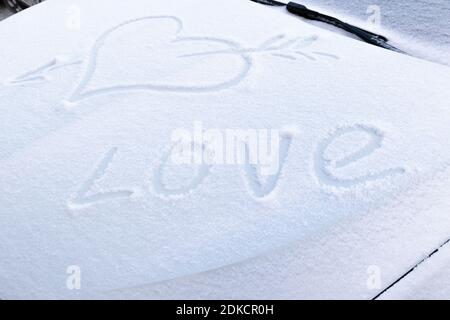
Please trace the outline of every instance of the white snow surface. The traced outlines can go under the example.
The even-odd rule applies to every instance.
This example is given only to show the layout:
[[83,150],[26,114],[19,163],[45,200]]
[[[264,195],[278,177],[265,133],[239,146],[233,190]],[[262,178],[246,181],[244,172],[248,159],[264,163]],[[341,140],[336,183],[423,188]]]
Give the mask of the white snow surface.
[[411,273],[383,296],[383,299],[398,299],[431,300],[448,300],[449,296],[450,278],[450,246],[446,245],[434,255],[420,265]]
[[[0,42],[13,44],[0,50],[1,61],[11,61],[0,69],[0,120],[0,298],[64,298],[267,298],[372,298],[450,236],[449,198],[450,68],[378,48],[317,27],[281,11],[247,1],[191,0],[75,1],[82,14],[80,29],[67,28],[67,13],[73,1],[49,0],[0,23]],[[172,132],[180,128],[191,129],[199,120],[205,128],[287,129],[283,139],[286,146],[280,174],[268,179],[274,183],[262,196],[260,181],[243,165],[192,166],[189,172],[168,162]],[[81,290],[68,290],[68,266],[79,266],[82,272]],[[367,286],[369,266],[377,266],[381,271],[381,288]],[[25,28],[39,21],[39,28]]]

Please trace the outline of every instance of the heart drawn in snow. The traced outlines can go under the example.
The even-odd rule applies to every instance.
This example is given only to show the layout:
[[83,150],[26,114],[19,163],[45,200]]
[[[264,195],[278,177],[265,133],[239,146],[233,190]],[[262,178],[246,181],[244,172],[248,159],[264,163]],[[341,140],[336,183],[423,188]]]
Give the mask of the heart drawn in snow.
[[80,82],[70,96],[67,103],[74,104],[80,101],[97,95],[135,90],[147,90],[167,92],[191,92],[195,93],[208,92],[224,89],[237,85],[246,77],[252,66],[252,55],[256,53],[268,52],[273,56],[286,59],[296,60],[295,54],[315,61],[314,55],[305,54],[302,50],[316,41],[317,37],[286,39],[284,35],[278,35],[267,40],[255,48],[244,48],[238,43],[225,39],[210,37],[195,37],[179,36],[183,28],[183,23],[179,18],[172,16],[151,16],[127,21],[110,29],[99,37],[92,48],[86,70]]
[[158,16],[154,17],[146,17],[125,22],[109,30],[97,39],[91,52],[85,73],[68,101],[73,103],[97,95],[121,91],[138,90],[148,90],[174,92],[204,92],[217,90],[234,85],[244,78],[250,69],[251,61],[249,54],[234,42],[222,39],[206,37],[184,37],[178,36],[183,27],[182,21],[176,17],[168,16]]

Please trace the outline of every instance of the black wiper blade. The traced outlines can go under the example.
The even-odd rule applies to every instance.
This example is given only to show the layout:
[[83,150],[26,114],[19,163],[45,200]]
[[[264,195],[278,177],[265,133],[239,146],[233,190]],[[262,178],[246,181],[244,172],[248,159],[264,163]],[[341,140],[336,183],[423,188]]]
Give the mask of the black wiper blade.
[[251,0],[251,1],[266,5],[275,6],[285,6],[290,13],[297,15],[310,20],[314,20],[330,24],[336,27],[344,30],[359,37],[359,38],[367,43],[390,50],[402,53],[404,52],[388,43],[389,39],[384,36],[372,32],[355,26],[342,21],[336,18],[309,9],[305,6],[294,2],[290,2],[286,4],[278,1],[270,0]]
[[252,0],[250,1],[256,2],[262,4],[273,6],[285,6],[288,4],[277,1],[271,0]]

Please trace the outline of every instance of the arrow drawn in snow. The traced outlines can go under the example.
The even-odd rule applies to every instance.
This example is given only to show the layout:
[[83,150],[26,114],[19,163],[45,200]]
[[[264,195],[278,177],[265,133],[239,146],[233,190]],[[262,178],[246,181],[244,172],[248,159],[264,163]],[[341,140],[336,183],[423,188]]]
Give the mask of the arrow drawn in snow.
[[[306,37],[296,36],[292,38],[283,33],[270,37],[255,47],[245,47],[237,42],[218,37],[200,36],[182,36],[183,26],[182,20],[175,16],[147,16],[122,22],[111,28],[98,37],[89,53],[81,79],[63,103],[65,109],[69,109],[81,101],[96,96],[124,92],[148,90],[148,91],[182,93],[204,93],[227,89],[238,85],[247,77],[253,65],[253,59],[255,55],[265,54],[274,57],[290,60],[301,58],[314,62],[320,58],[339,59],[336,55],[324,52],[304,52],[319,39],[317,35]],[[55,70],[84,62],[79,60],[69,60],[62,58],[55,58],[50,62],[6,82],[5,85],[29,85],[50,81],[49,73]],[[108,60],[117,58],[117,50],[130,50],[124,59],[114,64]],[[137,80],[134,72],[124,76],[123,70],[135,68],[146,77]],[[144,39],[136,38],[136,29],[154,32]],[[185,68],[187,63],[193,72],[185,73],[182,77],[178,76]],[[108,69],[106,76],[101,69],[102,65]],[[163,73],[159,69],[161,65],[166,66]],[[203,74],[200,80],[196,75]],[[219,63],[224,60],[228,63]],[[147,72],[142,72],[145,67]],[[118,34],[123,36],[118,38]]]
[[15,78],[7,80],[4,84],[8,86],[21,85],[27,85],[46,82],[51,80],[49,75],[52,71],[70,66],[81,64],[83,60],[77,59],[55,58],[49,62],[35,69],[25,73]]

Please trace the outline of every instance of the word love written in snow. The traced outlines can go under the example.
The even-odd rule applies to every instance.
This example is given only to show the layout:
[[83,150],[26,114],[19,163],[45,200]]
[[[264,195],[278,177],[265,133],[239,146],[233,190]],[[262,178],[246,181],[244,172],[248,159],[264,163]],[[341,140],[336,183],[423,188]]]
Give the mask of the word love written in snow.
[[[340,128],[318,143],[314,156],[314,173],[322,185],[340,188],[350,188],[367,182],[393,178],[406,172],[405,168],[397,167],[379,169],[357,177],[345,178],[334,173],[355,164],[363,158],[367,158],[381,152],[384,137],[381,131],[377,128],[365,125],[355,125]],[[88,179],[83,184],[69,202],[69,209],[82,209],[88,206],[101,202],[132,197],[135,191],[131,190],[118,190],[92,194],[91,190],[98,180],[104,177],[118,150],[117,148],[112,148],[105,155]],[[248,163],[243,164],[243,177],[247,183],[249,193],[255,198],[261,199],[270,196],[278,185],[284,168],[288,159],[288,154],[294,139],[293,135],[285,134],[280,137],[279,159],[279,167],[274,174],[265,177],[263,182],[256,165]],[[197,165],[198,169],[190,182],[182,181],[179,188],[170,188],[163,182],[164,172],[169,168],[170,156],[173,150],[173,146],[168,153],[163,155],[153,172],[153,176],[151,180],[153,185],[151,189],[154,194],[165,199],[185,197],[200,186],[208,175],[212,174],[210,170],[213,164],[203,164]],[[338,144],[342,151],[342,138],[348,135],[354,137],[363,135],[368,142],[356,147],[352,144],[354,150],[345,152],[345,156],[337,159],[331,159],[327,152]]]

